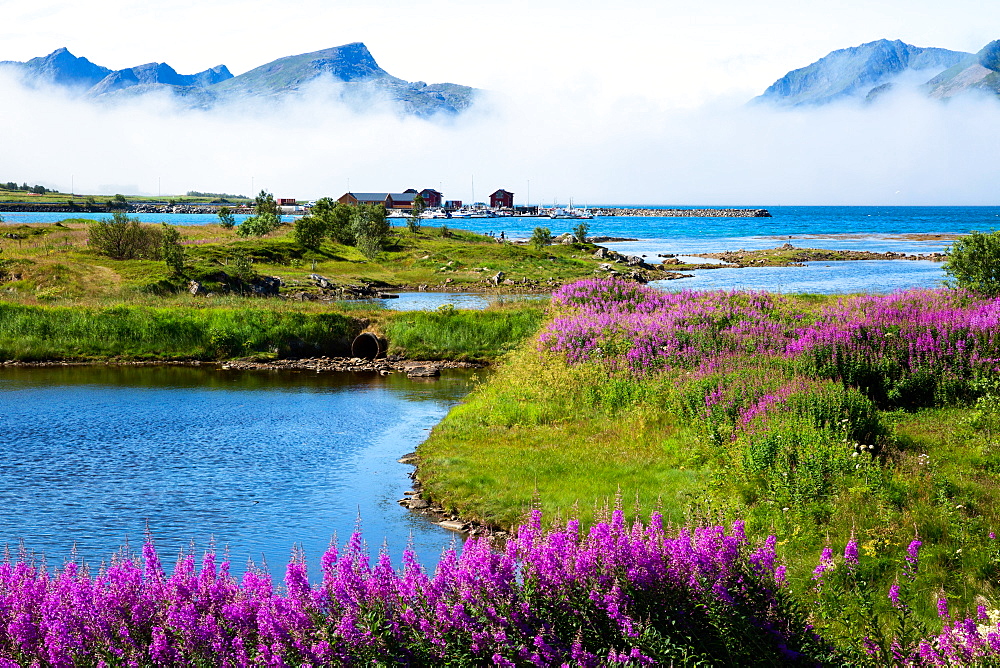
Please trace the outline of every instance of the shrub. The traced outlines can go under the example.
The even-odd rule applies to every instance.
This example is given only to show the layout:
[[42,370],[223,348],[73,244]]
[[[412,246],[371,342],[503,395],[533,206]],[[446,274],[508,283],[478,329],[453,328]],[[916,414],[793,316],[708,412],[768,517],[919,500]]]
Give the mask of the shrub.
[[235,219],[228,206],[221,206],[218,212],[219,224],[226,229],[232,229],[235,225]]
[[955,286],[992,297],[1000,296],[1000,231],[995,231],[987,234],[974,231],[968,235],[957,240],[949,247],[944,270],[952,279]]
[[532,246],[539,250],[543,247],[552,243],[552,236],[551,232],[548,228],[540,227],[536,227],[533,232],[530,242]]
[[89,224],[88,233],[88,243],[99,253],[115,259],[159,259],[162,254],[163,233],[159,229],[142,226],[137,218],[130,218],[123,212],[115,211],[110,219],[100,219]]

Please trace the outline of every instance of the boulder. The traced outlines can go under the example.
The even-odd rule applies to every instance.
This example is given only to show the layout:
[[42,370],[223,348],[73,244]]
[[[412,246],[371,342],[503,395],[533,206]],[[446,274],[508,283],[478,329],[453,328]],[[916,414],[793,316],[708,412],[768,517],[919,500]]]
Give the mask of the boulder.
[[274,276],[258,276],[250,283],[253,294],[261,296],[278,296],[281,284],[281,278]]

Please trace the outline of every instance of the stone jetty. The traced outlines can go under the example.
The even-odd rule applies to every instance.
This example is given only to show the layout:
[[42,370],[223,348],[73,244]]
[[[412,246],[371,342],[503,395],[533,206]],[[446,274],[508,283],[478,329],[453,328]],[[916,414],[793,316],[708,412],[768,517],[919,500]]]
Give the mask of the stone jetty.
[[671,217],[715,217],[748,218],[771,217],[770,212],[766,209],[668,209],[646,208],[602,208],[593,210],[594,215],[605,216]]

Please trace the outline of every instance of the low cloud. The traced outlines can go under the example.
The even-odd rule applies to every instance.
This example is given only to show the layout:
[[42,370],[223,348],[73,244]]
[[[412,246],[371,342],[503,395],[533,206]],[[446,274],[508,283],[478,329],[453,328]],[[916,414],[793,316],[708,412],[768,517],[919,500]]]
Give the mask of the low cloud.
[[483,199],[497,187],[515,191],[517,201],[545,202],[665,204],[774,205],[785,204],[988,204],[997,202],[995,176],[1000,166],[1000,105],[995,99],[971,96],[941,104],[904,87],[868,107],[854,102],[809,109],[778,110],[737,99],[720,99],[695,109],[675,110],[640,94],[610,95],[581,86],[513,94],[487,93],[465,114],[424,119],[403,116],[391,101],[373,94],[342,101],[337,83],[320,81],[292,99],[247,101],[191,110],[166,93],[100,104],[49,88],[26,88],[8,73],[0,73],[0,91],[5,107],[0,136],[0,181],[25,181],[82,193],[132,190],[142,194],[174,195],[194,190],[251,194],[262,187],[282,197],[338,196],[347,190],[369,191],[435,187],[448,198],[468,200]]

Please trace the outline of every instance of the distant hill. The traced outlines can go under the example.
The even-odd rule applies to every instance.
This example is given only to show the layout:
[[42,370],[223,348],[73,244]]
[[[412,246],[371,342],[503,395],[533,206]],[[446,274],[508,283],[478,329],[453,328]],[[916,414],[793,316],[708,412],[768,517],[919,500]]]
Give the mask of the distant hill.
[[925,81],[976,56],[972,54],[937,48],[923,48],[907,44],[899,40],[892,41],[883,39],[858,46],[834,51],[808,66],[788,72],[753,101],[788,107],[820,105],[847,98],[872,99],[889,88],[894,81],[906,75],[920,77]]
[[28,85],[53,84],[73,90],[96,100],[111,100],[164,91],[172,93],[192,107],[209,107],[217,103],[256,98],[280,98],[301,93],[304,87],[320,78],[326,77],[342,85],[342,96],[346,101],[363,106],[380,97],[399,102],[406,113],[423,116],[439,113],[456,114],[471,106],[476,92],[474,88],[450,83],[432,84],[405,81],[391,75],[380,67],[364,44],[359,42],[314,52],[281,58],[234,77],[224,64],[190,75],[181,75],[166,63],[151,63],[115,71],[96,65],[61,48],[48,55],[24,62],[2,61],[0,66],[15,70]]
[[960,62],[931,79],[926,85],[931,98],[945,99],[969,92],[977,92],[1000,96],[1000,40],[996,40],[987,45],[976,54]]

